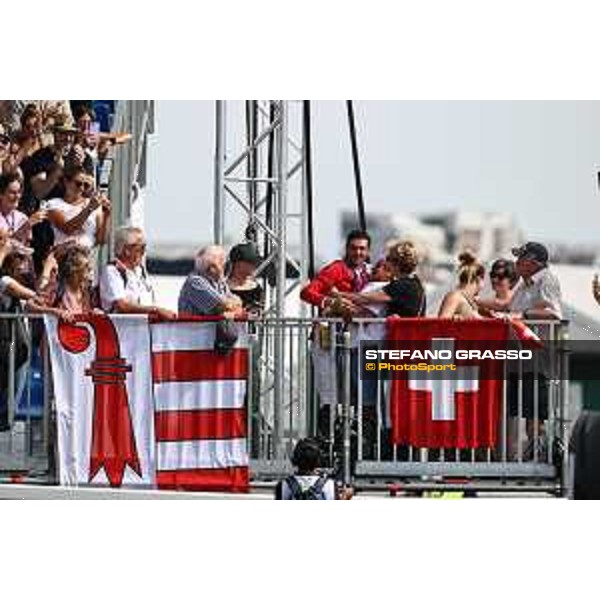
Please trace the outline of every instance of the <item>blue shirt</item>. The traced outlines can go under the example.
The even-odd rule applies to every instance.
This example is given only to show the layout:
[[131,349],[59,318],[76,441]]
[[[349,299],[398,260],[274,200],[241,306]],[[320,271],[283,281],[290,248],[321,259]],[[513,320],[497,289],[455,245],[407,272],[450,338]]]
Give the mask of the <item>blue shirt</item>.
[[223,280],[216,281],[205,276],[194,272],[189,275],[184,283],[180,292],[178,303],[178,312],[199,316],[220,314],[222,305],[226,298],[230,293],[227,283]]

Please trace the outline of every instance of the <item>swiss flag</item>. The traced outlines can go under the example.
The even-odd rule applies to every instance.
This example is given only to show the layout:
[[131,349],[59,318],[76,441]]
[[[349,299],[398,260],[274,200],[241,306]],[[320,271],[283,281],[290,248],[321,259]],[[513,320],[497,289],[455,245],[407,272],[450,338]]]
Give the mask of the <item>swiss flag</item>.
[[[501,409],[503,382],[503,362],[492,360],[453,360],[440,362],[456,363],[456,373],[442,377],[421,372],[395,372],[395,378],[392,382],[390,396],[390,407],[393,443],[425,448],[487,448],[496,446],[499,413]],[[495,348],[504,347],[501,343],[511,338],[513,325],[508,321],[495,319],[461,320],[435,319],[406,319],[391,316],[387,323],[387,341],[405,342],[402,347],[423,349],[486,349],[486,342],[492,342]],[[517,332],[517,338],[522,339],[521,332]]]

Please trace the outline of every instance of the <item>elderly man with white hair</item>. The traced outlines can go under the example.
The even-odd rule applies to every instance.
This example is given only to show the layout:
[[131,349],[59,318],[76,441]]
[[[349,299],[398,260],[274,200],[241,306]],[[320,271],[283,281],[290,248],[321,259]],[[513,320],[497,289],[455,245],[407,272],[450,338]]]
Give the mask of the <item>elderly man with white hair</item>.
[[100,277],[99,286],[101,306],[106,312],[128,313],[155,314],[163,318],[170,319],[176,316],[173,312],[154,305],[154,294],[143,263],[146,245],[143,231],[136,227],[122,227],[115,232],[115,249],[116,259],[104,267]]
[[212,315],[223,315],[228,318],[234,318],[243,314],[241,300],[231,292],[225,280],[224,271],[226,256],[224,248],[216,245],[211,245],[199,250],[195,259],[195,269],[187,278],[183,285],[179,295],[178,310],[183,314],[203,316]]

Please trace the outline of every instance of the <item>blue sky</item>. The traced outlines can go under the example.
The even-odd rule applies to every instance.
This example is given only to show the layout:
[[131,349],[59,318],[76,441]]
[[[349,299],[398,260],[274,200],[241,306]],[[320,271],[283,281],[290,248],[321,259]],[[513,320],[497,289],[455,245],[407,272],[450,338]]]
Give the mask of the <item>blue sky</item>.
[[[528,236],[544,241],[573,242],[594,242],[599,239],[600,203],[596,174],[600,160],[600,102],[529,101],[525,102],[426,101],[377,101],[355,103],[367,210],[382,212],[415,212],[444,209],[512,211]],[[213,102],[161,101],[157,103],[157,133],[150,146],[150,181],[146,203],[146,221],[150,242],[187,242],[198,245],[210,239],[212,223],[213,167]],[[339,244],[339,210],[354,208],[355,200],[344,103],[327,101],[313,104],[314,170],[316,238],[318,253],[325,259],[337,255]]]

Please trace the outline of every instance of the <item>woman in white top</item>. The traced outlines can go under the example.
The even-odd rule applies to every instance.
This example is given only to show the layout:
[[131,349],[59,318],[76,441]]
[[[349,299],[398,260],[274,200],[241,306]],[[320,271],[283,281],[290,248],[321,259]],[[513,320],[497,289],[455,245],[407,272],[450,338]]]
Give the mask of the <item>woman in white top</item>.
[[477,297],[483,286],[485,275],[485,268],[470,251],[465,251],[459,255],[458,286],[455,290],[448,292],[444,298],[440,307],[438,315],[439,318],[460,318],[465,319],[482,318],[478,310],[477,301]]
[[46,207],[48,214],[48,218],[53,227],[56,246],[72,240],[79,245],[89,249],[106,242],[107,237],[111,206],[110,201],[105,196],[94,193],[94,181],[82,167],[75,166],[65,170],[64,179],[65,192],[63,198],[56,198],[48,201]]
[[20,176],[16,173],[0,174],[0,231],[6,232],[11,239],[27,244],[31,238],[31,227],[46,218],[45,211],[38,211],[29,217],[17,209],[22,191],[22,184]]

